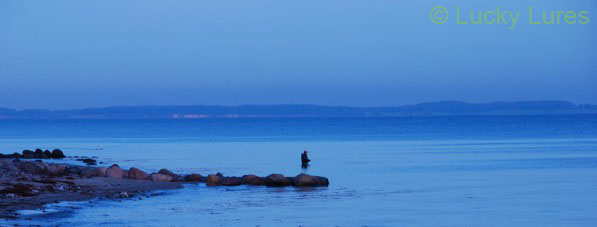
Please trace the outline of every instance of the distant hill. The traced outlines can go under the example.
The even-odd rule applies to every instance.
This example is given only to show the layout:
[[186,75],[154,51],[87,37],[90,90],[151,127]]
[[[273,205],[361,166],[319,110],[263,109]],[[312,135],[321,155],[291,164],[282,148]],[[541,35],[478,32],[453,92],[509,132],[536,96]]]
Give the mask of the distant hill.
[[378,117],[401,116],[433,116],[456,115],[520,115],[543,114],[597,114],[597,105],[591,105],[587,104],[579,105],[564,101],[530,101],[508,102],[472,103],[453,101],[442,101],[440,102],[431,102],[411,105],[384,107],[368,107],[364,108],[358,107],[336,106],[302,105],[252,105],[230,106],[210,106],[206,105],[188,106],[121,106],[101,108],[91,108],[72,110],[61,110],[55,111],[35,109],[18,111],[13,109],[0,108],[0,119],[157,119],[180,118],[270,118],[293,117]]

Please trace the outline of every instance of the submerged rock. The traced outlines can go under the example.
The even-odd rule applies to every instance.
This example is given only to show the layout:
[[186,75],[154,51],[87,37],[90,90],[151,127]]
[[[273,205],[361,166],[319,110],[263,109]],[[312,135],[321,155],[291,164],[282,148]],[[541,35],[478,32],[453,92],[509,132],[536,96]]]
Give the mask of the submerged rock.
[[312,176],[307,174],[301,173],[292,179],[291,183],[293,186],[300,187],[315,187],[328,186],[329,182],[327,178],[318,176]]
[[139,180],[148,180],[149,178],[148,174],[145,172],[137,168],[133,167],[128,171],[128,179]]
[[173,180],[173,178],[171,176],[159,173],[152,173],[150,177],[151,180],[156,181],[162,181],[169,182]]
[[291,184],[290,180],[285,177],[281,174],[270,174],[272,175],[268,175],[265,179],[265,182],[266,186],[279,187],[288,186],[292,185]]
[[96,160],[88,158],[84,159],[82,159],[82,162],[89,164],[91,163],[95,164],[96,162]]
[[253,185],[259,186],[264,185],[265,185],[265,183],[264,179],[255,175],[249,174],[251,175],[244,175],[242,178],[242,184]]
[[106,169],[106,175],[107,177],[116,178],[123,178],[124,171],[117,165],[115,164]]

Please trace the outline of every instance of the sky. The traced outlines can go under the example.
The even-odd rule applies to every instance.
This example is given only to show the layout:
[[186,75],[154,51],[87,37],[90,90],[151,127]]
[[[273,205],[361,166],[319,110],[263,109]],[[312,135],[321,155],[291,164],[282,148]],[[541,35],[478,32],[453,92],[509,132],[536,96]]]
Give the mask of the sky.
[[[0,107],[23,109],[35,108],[62,109],[124,105],[198,105],[288,104],[348,105],[353,106],[387,106],[446,100],[473,102],[532,100],[564,100],[576,103],[597,103],[597,2],[590,0],[495,1],[367,0],[186,0],[167,1],[147,0],[32,1],[8,0],[0,2]],[[549,17],[551,11],[587,11],[588,23],[560,24],[529,25],[529,5],[540,15],[544,9]],[[498,6],[503,10],[521,11],[516,27],[509,28],[513,24],[458,24],[457,18],[467,21],[470,12],[496,11]],[[431,21],[431,10],[436,6],[444,6],[448,11],[447,21],[441,25]],[[457,6],[461,11],[461,17],[456,16]]]

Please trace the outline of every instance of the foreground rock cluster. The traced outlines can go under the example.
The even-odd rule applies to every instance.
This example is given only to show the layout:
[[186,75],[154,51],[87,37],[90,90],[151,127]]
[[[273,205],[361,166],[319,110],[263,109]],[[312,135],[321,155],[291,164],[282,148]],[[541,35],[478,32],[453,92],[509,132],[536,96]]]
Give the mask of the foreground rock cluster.
[[41,160],[27,161],[16,159],[0,159],[0,218],[15,218],[19,215],[15,211],[25,209],[42,209],[44,204],[65,201],[86,200],[98,197],[102,197],[119,199],[131,197],[149,191],[182,188],[181,182],[141,181],[103,177],[95,177],[95,168],[41,162]]

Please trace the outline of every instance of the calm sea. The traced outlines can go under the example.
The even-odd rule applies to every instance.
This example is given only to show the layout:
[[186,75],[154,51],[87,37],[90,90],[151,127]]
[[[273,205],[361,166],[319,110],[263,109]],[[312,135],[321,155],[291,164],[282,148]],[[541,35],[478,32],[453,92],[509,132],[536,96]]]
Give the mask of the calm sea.
[[[495,116],[364,118],[252,119],[136,120],[0,120],[0,153],[19,152],[24,149],[41,149],[62,148],[68,156],[96,156],[107,165],[117,163],[123,167],[136,167],[152,172],[164,167],[179,173],[221,173],[231,175],[281,173],[291,177],[302,172],[329,177],[330,187],[308,189],[252,187],[207,187],[203,184],[187,185],[184,189],[158,192],[156,196],[135,200],[118,201],[99,199],[85,202],[63,203],[50,206],[47,212],[23,211],[26,218],[14,221],[1,220],[0,224],[82,225],[167,226],[215,226],[222,225],[245,226],[411,226],[416,225],[443,226],[515,225],[524,226],[597,226],[597,115],[547,115],[543,116]],[[313,163],[307,170],[300,167],[300,152],[308,150]]]

